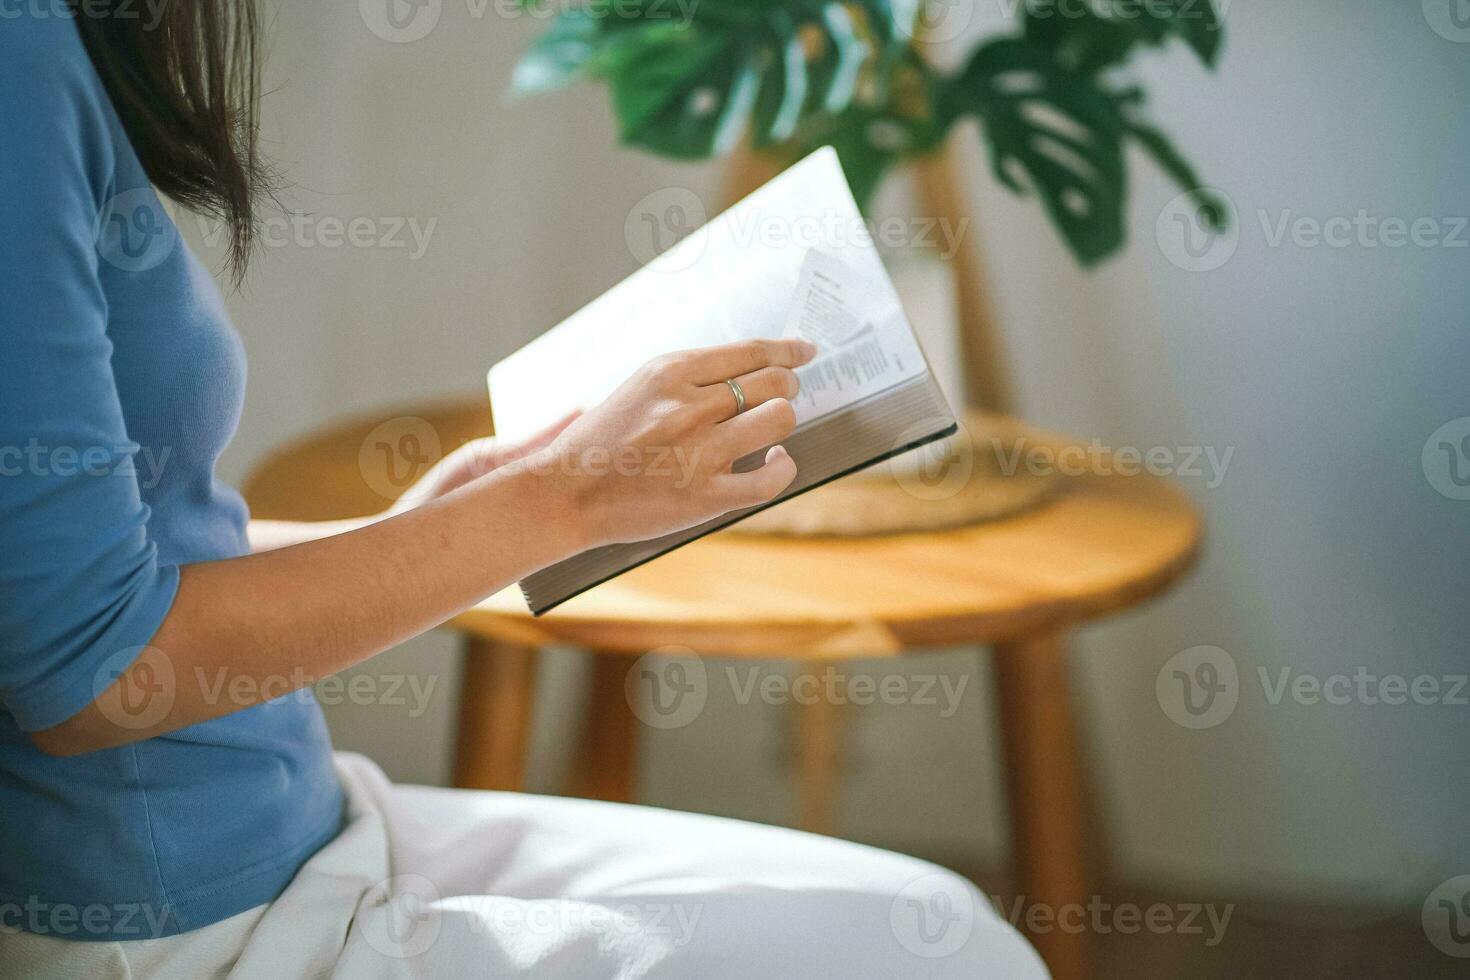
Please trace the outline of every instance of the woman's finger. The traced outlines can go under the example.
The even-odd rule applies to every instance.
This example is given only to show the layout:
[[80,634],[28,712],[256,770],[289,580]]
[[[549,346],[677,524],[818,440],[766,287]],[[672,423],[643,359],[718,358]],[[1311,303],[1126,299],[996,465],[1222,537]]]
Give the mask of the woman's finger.
[[769,400],[717,426],[712,445],[719,459],[738,460],[749,454],[777,443],[786,438],[796,426],[795,412],[790,402],[782,396]]
[[697,385],[711,385],[729,378],[737,378],[769,366],[792,368],[806,364],[817,352],[817,348],[807,341],[796,339],[756,339],[685,352],[679,355],[679,368],[689,381]]
[[[747,411],[775,398],[793,399],[799,391],[799,383],[795,372],[789,368],[772,366],[761,369],[732,379],[739,385],[744,396],[743,410]],[[728,384],[723,381],[699,389],[698,396],[708,410],[708,417],[721,422],[731,419],[737,414],[737,403],[734,393]]]
[[763,465],[747,472],[722,474],[714,478],[712,489],[724,510],[729,511],[769,502],[790,486],[797,474],[796,463],[783,447],[776,444],[766,452]]

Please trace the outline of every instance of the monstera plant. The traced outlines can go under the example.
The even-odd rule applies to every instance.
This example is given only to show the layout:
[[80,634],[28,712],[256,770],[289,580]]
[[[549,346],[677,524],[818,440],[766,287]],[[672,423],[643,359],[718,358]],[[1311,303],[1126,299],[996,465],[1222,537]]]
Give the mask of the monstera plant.
[[[693,160],[723,154],[744,140],[787,163],[826,143],[836,147],[859,202],[865,205],[887,170],[902,160],[936,151],[959,119],[978,119],[995,177],[1013,192],[1035,195],[1077,259],[1089,266],[1115,252],[1125,240],[1126,148],[1135,143],[1193,198],[1203,223],[1222,227],[1226,211],[1202,186],[1192,167],[1143,113],[1144,91],[1119,77],[1137,49],[1178,40],[1213,68],[1223,35],[1212,0],[1017,0],[1019,22],[1012,33],[984,40],[953,73],[939,70],[924,56],[923,27],[942,12],[929,5],[957,0],[589,0],[558,12],[515,70],[512,89],[521,94],[548,92],[587,79],[607,83],[623,141],[664,156]],[[518,0],[523,7],[540,8],[548,0]]]

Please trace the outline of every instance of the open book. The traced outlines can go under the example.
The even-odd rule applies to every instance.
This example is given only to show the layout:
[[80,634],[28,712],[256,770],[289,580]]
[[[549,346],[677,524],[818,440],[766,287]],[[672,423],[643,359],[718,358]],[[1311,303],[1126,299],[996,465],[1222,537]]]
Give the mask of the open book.
[[[653,356],[750,338],[804,337],[819,346],[819,356],[798,371],[797,428],[783,443],[798,467],[795,481],[777,500],[649,541],[605,546],[569,558],[527,577],[520,585],[531,609],[537,616],[576,594],[670,550],[806,490],[953,433],[957,422],[928,366],[832,149],[823,147],[687,237],[571,317],[490,369],[488,381],[497,433],[510,438],[527,435],[577,409],[595,406]],[[737,470],[760,465],[764,450],[736,463]]]

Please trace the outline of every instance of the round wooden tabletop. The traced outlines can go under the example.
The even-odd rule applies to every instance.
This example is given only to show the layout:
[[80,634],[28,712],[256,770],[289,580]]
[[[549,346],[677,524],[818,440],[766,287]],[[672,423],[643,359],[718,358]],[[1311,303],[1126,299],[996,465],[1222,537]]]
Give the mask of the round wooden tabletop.
[[[1121,475],[1090,447],[1086,474],[1067,477],[1060,491],[1038,507],[1005,519],[952,530],[862,538],[786,538],[714,533],[582,594],[538,619],[531,617],[516,587],[497,594],[453,620],[453,627],[526,647],[561,643],[636,654],[675,644],[704,653],[792,658],[837,658],[896,655],[907,649],[958,643],[991,643],[1031,636],[1126,608],[1166,588],[1191,566],[1203,531],[1198,511],[1183,490],[1151,475]],[[393,492],[371,450],[373,432],[413,438],[414,459],[430,457],[492,431],[488,405],[480,400],[417,406],[348,421],[297,442],[272,456],[249,477],[244,491],[256,518],[326,520],[378,513]],[[1031,443],[1059,448],[1081,442],[1030,429]]]

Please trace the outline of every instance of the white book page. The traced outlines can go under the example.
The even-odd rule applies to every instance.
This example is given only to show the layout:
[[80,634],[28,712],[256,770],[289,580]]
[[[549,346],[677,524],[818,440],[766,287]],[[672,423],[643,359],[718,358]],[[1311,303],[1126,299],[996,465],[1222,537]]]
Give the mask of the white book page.
[[928,368],[901,307],[870,288],[868,282],[836,257],[819,249],[811,249],[805,257],[787,316],[785,336],[807,339],[821,351],[813,361],[797,371],[802,388],[793,403],[799,424],[840,409],[924,372]]
[[[847,313],[862,322],[855,333],[839,324],[830,328],[837,339],[850,332],[845,343],[829,338],[818,361],[803,370],[803,385],[811,387],[796,403],[799,421],[806,421],[927,369],[915,339],[833,151],[826,147],[805,158],[563,322],[490,369],[489,383],[497,432],[511,439],[527,435],[578,408],[589,408],[601,401],[646,361],[663,353],[753,338],[779,338],[787,334],[788,318],[794,308],[824,300],[800,289],[808,259],[842,283]],[[880,343],[883,364],[879,365],[867,340]]]

